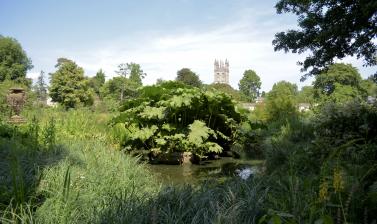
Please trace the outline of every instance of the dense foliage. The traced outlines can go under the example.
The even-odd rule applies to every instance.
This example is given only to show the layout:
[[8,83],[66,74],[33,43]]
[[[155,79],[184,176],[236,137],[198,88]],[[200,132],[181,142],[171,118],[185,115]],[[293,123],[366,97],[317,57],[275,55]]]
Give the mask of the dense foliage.
[[274,83],[272,90],[267,94],[266,101],[266,109],[268,116],[269,120],[279,120],[287,118],[294,116],[297,112],[296,96],[297,94],[297,86],[294,84],[285,81],[281,81],[275,84]]
[[200,87],[202,84],[201,80],[200,80],[198,75],[189,69],[187,68],[182,68],[181,70],[177,71],[177,74],[176,81],[180,81],[187,85],[195,87]]
[[36,97],[40,103],[45,104],[46,104],[47,98],[48,97],[47,92],[47,85],[45,79],[45,75],[44,71],[41,71],[39,77],[38,75],[37,81],[33,88],[36,95]]
[[91,105],[93,102],[93,95],[91,90],[89,87],[89,83],[88,79],[84,75],[84,70],[80,67],[74,62],[67,59],[63,60],[58,60],[57,66],[58,70],[51,74],[51,81],[49,89],[49,94],[53,101],[58,102],[67,108],[72,108],[76,107],[81,104],[86,105]]
[[189,151],[199,155],[203,156],[207,153],[221,153],[224,149],[228,149],[234,140],[236,128],[241,118],[229,96],[221,92],[205,91],[195,88],[188,88],[182,84],[173,82],[165,82],[159,85],[145,87],[141,89],[138,97],[125,102],[121,109],[122,113],[118,117],[114,119],[115,123],[123,123],[128,132],[123,144],[128,150],[137,149],[146,149],[158,152]]
[[236,90],[231,86],[227,84],[223,83],[215,83],[208,85],[204,88],[206,88],[209,90],[213,88],[219,91],[227,94],[231,96],[234,100],[239,101],[245,101],[247,100],[246,97],[241,95],[239,91]]
[[32,64],[31,59],[28,58],[25,52],[20,44],[16,39],[8,37],[4,37],[0,35],[0,82],[3,82],[5,80],[12,80],[29,86],[32,82],[26,78],[26,72],[32,68]]
[[138,85],[131,81],[127,78],[122,76],[118,76],[111,79],[104,83],[100,90],[100,96],[105,99],[107,99],[114,100],[119,102],[123,102],[123,100],[132,98],[136,96],[137,95],[137,91]]
[[249,101],[254,101],[260,94],[261,83],[260,78],[256,73],[255,71],[251,70],[246,70],[243,75],[242,79],[239,82],[239,88],[240,92],[246,96]]
[[376,14],[377,10],[377,3],[373,0],[355,1],[333,0],[323,0],[319,1],[309,0],[305,1],[301,0],[280,0],[276,5],[277,13],[286,13],[290,12],[295,14],[299,17],[298,22],[299,30],[289,30],[286,32],[277,33],[273,42],[276,50],[292,51],[294,53],[303,53],[311,50],[311,54],[301,63],[303,72],[311,69],[303,78],[309,75],[318,74],[334,62],[334,59],[341,59],[347,56],[357,56],[357,58],[363,58],[366,65],[372,66],[377,64],[376,57],[377,46],[375,40],[377,33],[377,18]]
[[95,76],[89,79],[89,84],[90,86],[98,96],[100,95],[100,91],[102,86],[104,85],[105,81],[105,74],[101,68],[96,74]]

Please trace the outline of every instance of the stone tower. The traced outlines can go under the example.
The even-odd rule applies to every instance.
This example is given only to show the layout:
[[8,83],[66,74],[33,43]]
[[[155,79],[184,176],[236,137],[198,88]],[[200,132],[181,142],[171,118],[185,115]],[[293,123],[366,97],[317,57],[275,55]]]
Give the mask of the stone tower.
[[222,61],[215,60],[214,65],[214,83],[228,84],[229,86],[229,63],[227,59],[226,58],[225,63]]

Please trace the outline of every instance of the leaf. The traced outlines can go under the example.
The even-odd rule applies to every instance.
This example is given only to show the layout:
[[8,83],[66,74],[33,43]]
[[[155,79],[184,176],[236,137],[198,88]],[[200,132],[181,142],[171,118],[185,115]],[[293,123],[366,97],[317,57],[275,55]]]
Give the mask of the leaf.
[[328,215],[323,215],[321,218],[315,221],[315,224],[332,224],[334,223],[332,217]]
[[166,107],[154,107],[146,106],[142,112],[140,113],[139,114],[140,117],[150,119],[162,119],[164,118],[164,114]]
[[162,129],[168,131],[168,132],[176,130],[177,129],[170,124],[163,124],[162,127]]
[[277,215],[276,214],[271,217],[273,218],[271,218],[269,223],[276,224],[281,224],[282,222],[281,218]]
[[156,139],[155,140],[156,144],[160,146],[166,145],[167,141],[163,138],[158,138]]
[[221,153],[223,150],[223,148],[219,145],[216,143],[212,142],[208,142],[204,145],[207,147],[208,151],[208,152]]
[[211,129],[207,127],[205,123],[201,121],[197,120],[196,120],[191,124],[189,126],[190,132],[188,136],[188,140],[193,144],[197,146],[200,146],[204,141],[208,139],[210,132]]
[[154,135],[154,134],[158,129],[159,128],[155,125],[150,126],[152,127],[148,127],[140,129],[136,129],[131,135],[131,139],[134,140],[138,139],[142,141],[146,141],[147,140]]

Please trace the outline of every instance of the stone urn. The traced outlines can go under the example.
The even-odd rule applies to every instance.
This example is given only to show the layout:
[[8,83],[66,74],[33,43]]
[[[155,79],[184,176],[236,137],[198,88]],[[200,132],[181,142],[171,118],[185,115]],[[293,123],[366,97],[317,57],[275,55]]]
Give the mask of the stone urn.
[[23,123],[27,121],[20,115],[20,114],[24,105],[26,101],[26,94],[24,89],[22,88],[10,88],[8,92],[7,98],[7,102],[10,107],[11,107],[13,114],[8,122],[17,124],[18,123]]

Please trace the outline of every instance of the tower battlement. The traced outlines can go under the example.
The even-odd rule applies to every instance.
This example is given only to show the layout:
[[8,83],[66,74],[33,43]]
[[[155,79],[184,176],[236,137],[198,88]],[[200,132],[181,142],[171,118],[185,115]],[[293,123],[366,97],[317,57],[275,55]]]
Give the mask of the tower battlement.
[[222,60],[218,61],[217,58],[214,63],[214,83],[228,84],[229,86],[229,63],[227,59],[226,59],[224,63]]

